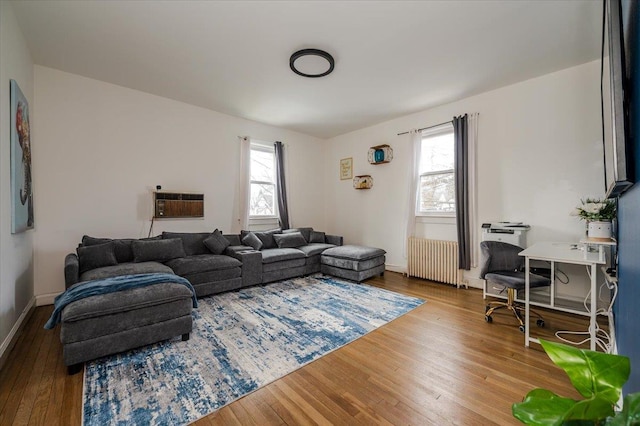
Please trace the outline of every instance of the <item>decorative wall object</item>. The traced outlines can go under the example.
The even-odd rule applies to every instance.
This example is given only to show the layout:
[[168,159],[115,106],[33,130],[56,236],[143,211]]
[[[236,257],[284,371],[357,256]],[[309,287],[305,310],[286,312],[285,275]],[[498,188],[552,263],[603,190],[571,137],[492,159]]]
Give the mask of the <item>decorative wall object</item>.
[[355,189],[368,189],[372,188],[373,184],[373,180],[372,176],[368,175],[358,175],[360,176],[355,176],[353,179],[353,185]]
[[378,164],[389,163],[393,158],[393,152],[392,148],[388,145],[384,144],[371,147],[368,152],[368,159],[369,163],[374,164]]
[[345,180],[352,179],[353,175],[352,164],[352,157],[348,158],[345,158],[340,160],[340,178],[341,180]]
[[31,157],[29,108],[27,100],[21,91],[16,81],[10,80],[11,121],[10,138],[11,150],[11,183],[12,205],[12,233],[18,233],[34,228]]

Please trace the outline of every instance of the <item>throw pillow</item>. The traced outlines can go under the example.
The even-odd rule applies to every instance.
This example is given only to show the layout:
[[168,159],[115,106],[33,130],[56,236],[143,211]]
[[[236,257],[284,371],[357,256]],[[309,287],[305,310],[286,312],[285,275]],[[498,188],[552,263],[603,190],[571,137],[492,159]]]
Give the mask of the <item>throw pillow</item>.
[[263,244],[261,240],[252,232],[250,232],[246,234],[244,238],[242,238],[242,243],[252,247],[255,250],[259,250],[262,248]]
[[209,252],[203,241],[210,236],[210,233],[185,233],[163,232],[161,237],[164,239],[171,239],[180,238],[182,241],[184,250],[187,256],[203,254],[208,254]]
[[132,241],[132,248],[134,256],[134,262],[142,262],[151,261],[164,262],[176,258],[181,258],[186,256],[181,239],[179,238],[173,239],[148,240],[146,241],[140,240]]
[[325,243],[325,232],[311,231],[310,234],[310,238],[309,242],[312,243]]
[[113,242],[108,242],[106,243],[87,246],[82,246],[77,248],[77,253],[79,261],[79,273],[81,274],[89,270],[107,266],[112,266],[118,264],[115,254],[115,246]]
[[289,232],[291,233],[278,234],[274,234],[274,238],[279,248],[296,248],[307,244],[306,240],[300,232]]
[[229,242],[218,229],[215,229],[213,233],[208,237],[204,240],[204,244],[211,252],[211,253],[219,255],[223,253],[224,251],[230,244]]
[[313,231],[313,227],[301,227],[299,228],[293,228],[281,231],[283,232],[281,233],[287,233],[300,232],[306,241],[309,242],[310,238],[311,231]]

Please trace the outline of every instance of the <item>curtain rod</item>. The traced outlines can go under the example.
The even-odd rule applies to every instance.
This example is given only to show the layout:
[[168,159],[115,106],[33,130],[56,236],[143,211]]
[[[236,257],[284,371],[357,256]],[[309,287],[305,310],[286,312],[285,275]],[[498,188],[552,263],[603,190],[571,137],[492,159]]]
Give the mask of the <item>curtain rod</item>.
[[[449,121],[441,123],[423,128],[417,129],[417,131],[421,131],[426,130],[437,127],[442,126],[442,125],[452,123],[452,119],[451,121]],[[406,131],[406,132],[399,133],[397,134],[398,136],[410,133],[410,131]]]

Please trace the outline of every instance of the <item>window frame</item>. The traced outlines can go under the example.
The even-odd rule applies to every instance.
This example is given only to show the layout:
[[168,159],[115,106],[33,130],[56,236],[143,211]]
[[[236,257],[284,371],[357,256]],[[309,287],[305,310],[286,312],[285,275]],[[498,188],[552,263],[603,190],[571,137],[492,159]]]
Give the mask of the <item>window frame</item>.
[[[455,183],[456,172],[454,162],[454,167],[451,169],[446,169],[435,171],[431,171],[419,173],[418,176],[416,191],[416,198],[415,213],[416,217],[433,218],[455,218],[457,213],[457,203],[454,204],[454,210],[450,212],[438,211],[422,211],[420,207],[421,205],[421,189],[420,184],[423,177],[428,176],[433,176],[449,174],[453,174]],[[440,126],[430,129],[422,131],[421,140],[421,144],[428,138],[440,136],[449,133],[454,136],[454,132],[453,123],[447,123]],[[454,142],[454,160],[455,158],[455,140]],[[422,144],[421,146],[421,153],[422,151]]]
[[269,153],[273,155],[273,171],[274,181],[269,181],[255,180],[251,179],[251,169],[249,172],[250,179],[249,180],[249,190],[251,195],[251,189],[253,184],[264,185],[273,185],[274,203],[274,215],[255,215],[251,214],[251,209],[249,205],[249,219],[252,224],[267,223],[271,223],[274,219],[279,221],[279,215],[277,197],[277,183],[276,166],[275,147],[266,142],[261,142],[251,141],[250,146],[250,167],[253,162],[252,155],[254,151]]

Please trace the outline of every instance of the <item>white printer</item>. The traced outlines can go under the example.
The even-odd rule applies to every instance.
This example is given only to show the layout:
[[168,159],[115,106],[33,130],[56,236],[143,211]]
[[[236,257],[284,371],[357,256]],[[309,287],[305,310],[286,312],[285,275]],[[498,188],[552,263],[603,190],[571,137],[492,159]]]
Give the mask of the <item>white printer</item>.
[[521,222],[497,222],[493,223],[482,223],[482,241],[499,241],[519,246],[519,247],[526,248],[526,234],[530,227],[529,225],[524,224]]

